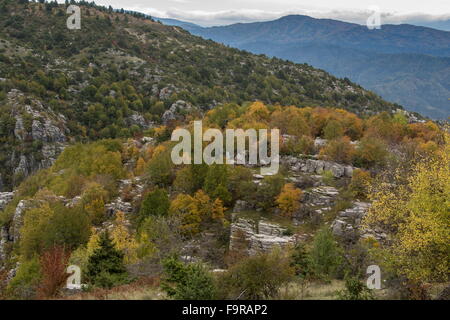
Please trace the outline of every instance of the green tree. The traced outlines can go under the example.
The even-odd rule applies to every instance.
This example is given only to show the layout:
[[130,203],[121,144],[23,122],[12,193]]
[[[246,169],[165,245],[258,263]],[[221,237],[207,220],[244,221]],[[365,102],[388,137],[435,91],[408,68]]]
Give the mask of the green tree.
[[124,263],[124,255],[121,251],[117,250],[109,236],[108,230],[100,235],[99,246],[89,258],[87,268],[87,278],[90,284],[100,287],[107,288],[112,288],[113,286],[125,283],[129,280],[127,272]]
[[338,266],[342,263],[342,258],[341,249],[328,228],[323,228],[317,232],[314,238],[312,247],[309,253],[310,266],[315,276],[322,279],[329,280],[336,272]]
[[165,189],[157,188],[145,195],[143,202],[142,202],[139,214],[139,224],[141,224],[147,217],[152,216],[166,216],[170,207],[170,203],[167,191]]
[[171,184],[173,177],[173,169],[174,165],[171,159],[170,153],[170,149],[163,146],[158,146],[155,150],[154,154],[148,165],[148,171],[149,177],[151,182],[157,185],[163,186],[167,186]]
[[228,190],[228,170],[226,165],[219,165],[215,164],[210,166],[207,173],[204,184],[204,191],[213,199],[218,198],[222,200],[225,205],[229,204],[232,198],[231,194]]

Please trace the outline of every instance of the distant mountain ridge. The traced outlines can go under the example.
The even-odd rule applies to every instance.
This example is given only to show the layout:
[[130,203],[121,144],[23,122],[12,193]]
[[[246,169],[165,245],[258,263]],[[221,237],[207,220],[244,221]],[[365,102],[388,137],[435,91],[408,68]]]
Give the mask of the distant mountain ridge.
[[325,70],[339,77],[346,77],[376,92],[386,99],[403,105],[410,110],[416,111],[433,118],[447,118],[450,114],[450,32],[412,25],[383,25],[380,30],[369,30],[366,26],[329,19],[317,19],[300,15],[291,15],[270,22],[240,23],[227,26],[205,28],[195,25],[187,25],[181,26],[196,35],[255,53],[264,54],[311,65]]

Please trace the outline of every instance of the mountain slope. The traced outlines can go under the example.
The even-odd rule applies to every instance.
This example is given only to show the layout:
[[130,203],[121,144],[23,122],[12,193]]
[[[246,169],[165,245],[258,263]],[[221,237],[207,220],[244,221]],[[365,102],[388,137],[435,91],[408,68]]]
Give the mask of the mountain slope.
[[229,25],[224,27],[201,28],[197,26],[184,26],[192,33],[245,50],[260,54],[262,53],[301,63],[307,63],[341,77],[347,77],[376,92],[386,99],[399,103],[410,109],[435,118],[447,118],[450,114],[450,84],[448,77],[450,66],[450,32],[408,25],[383,25],[382,30],[368,30],[365,26],[326,19],[315,19],[305,16],[288,16],[277,20],[268,22]]
[[450,36],[448,32],[429,28],[409,25],[383,25],[381,29],[370,30],[365,26],[328,19],[317,19],[300,15],[292,15],[283,17],[277,20],[267,22],[245,23],[240,23],[222,27],[202,28],[201,33],[205,36],[213,36],[218,41],[238,45],[263,39],[268,42],[274,42],[278,44],[293,43],[327,43],[344,47],[381,53],[407,53],[428,54],[438,56],[450,56]]
[[19,183],[25,176],[46,165],[45,160],[55,157],[53,143],[136,136],[147,129],[161,123],[166,110],[176,111],[182,107],[198,113],[222,103],[243,103],[247,101],[261,100],[270,104],[339,107],[365,115],[400,108],[347,80],[338,79],[323,71],[307,66],[251,54],[193,36],[181,28],[165,26],[138,14],[125,14],[90,4],[82,6],[82,30],[67,30],[65,7],[61,5],[36,3],[20,4],[12,1],[0,0],[0,135],[2,151],[0,175],[0,188],[7,189]]

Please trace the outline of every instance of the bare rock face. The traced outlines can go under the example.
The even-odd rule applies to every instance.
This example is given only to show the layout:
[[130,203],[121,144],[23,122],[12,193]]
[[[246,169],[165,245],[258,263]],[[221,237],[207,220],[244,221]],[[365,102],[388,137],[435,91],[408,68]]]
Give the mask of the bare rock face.
[[302,202],[309,206],[315,206],[313,207],[322,206],[320,207],[327,206],[331,206],[336,200],[340,192],[334,187],[328,186],[321,186],[312,189],[309,191],[305,191],[304,198]]
[[302,224],[305,220],[307,218],[317,222],[321,220],[324,213],[330,210],[335,203],[338,196],[339,196],[339,192],[336,188],[329,186],[320,186],[304,192],[302,202],[302,206],[301,210],[293,214],[293,223],[296,225]]
[[119,181],[119,192],[120,196],[110,203],[105,205],[106,210],[107,214],[111,217],[115,215],[119,211],[120,211],[126,214],[132,213],[134,208],[133,201],[136,201],[140,199],[144,190],[144,185],[138,176],[132,180],[128,179],[122,180]]
[[303,159],[291,156],[287,156],[282,158],[281,162],[287,165],[294,172],[301,172],[311,174],[316,174],[321,175],[325,171],[330,171],[335,178],[351,177],[353,173],[354,168],[352,166],[339,164],[334,162],[327,161],[314,159]]
[[1,271],[1,267],[4,261],[6,261],[7,256],[6,249],[7,244],[9,240],[8,237],[8,232],[6,227],[2,227],[1,229],[0,227],[0,269]]
[[252,256],[260,252],[268,252],[276,247],[284,248],[288,246],[293,245],[297,242],[297,237],[287,235],[287,230],[281,226],[261,220],[257,223],[248,219],[239,218],[231,224],[230,247],[230,251],[240,251]]
[[152,124],[147,121],[146,120],[142,115],[136,112],[135,112],[128,117],[127,121],[128,125],[132,126],[135,125],[139,126],[141,128],[147,129],[151,127]]
[[21,200],[18,204],[14,213],[12,223],[9,232],[9,239],[13,241],[15,243],[19,241],[20,237],[20,229],[22,228],[23,224],[23,219],[25,211],[29,209],[34,208],[38,205],[38,202],[31,200]]
[[333,234],[337,236],[345,239],[352,242],[360,238],[366,238],[370,237],[374,238],[379,241],[382,241],[386,239],[386,234],[379,230],[375,230],[364,228],[361,225],[362,220],[368,211],[370,207],[370,203],[362,202],[355,202],[352,207],[343,211],[339,213],[337,217],[333,222],[331,226]]
[[62,143],[66,142],[66,137],[63,131],[57,126],[49,119],[37,120],[36,118],[32,123],[32,128],[31,135],[34,140],[39,140],[43,142],[52,143],[58,142]]
[[[37,205],[36,201],[28,200],[21,200],[17,205],[13,217],[12,222],[9,227],[5,226],[0,228],[0,266],[6,261],[7,255],[7,251],[6,249],[8,245],[15,243],[20,239],[20,230],[23,225],[23,218],[24,212],[28,209],[35,207]],[[2,193],[4,202],[6,198],[8,202],[12,200],[12,193]]]
[[[5,181],[9,181],[7,186],[0,182],[0,191],[16,186],[19,183],[27,176],[40,169],[47,168],[52,165],[59,154],[63,151],[67,141],[66,135],[69,131],[66,125],[66,120],[64,116],[57,114],[50,108],[42,104],[39,100],[33,99],[29,99],[29,104],[23,104],[25,96],[22,92],[16,89],[12,89],[8,94],[7,104],[11,109],[11,114],[14,118],[15,122],[14,131],[14,137],[17,143],[25,145],[31,142],[35,145],[32,152],[25,148],[23,152],[15,152],[11,150],[7,156],[8,168],[2,172]],[[5,177],[11,175],[10,179]]]
[[161,100],[165,100],[169,98],[175,91],[175,89],[171,87],[164,87],[166,88],[162,88],[159,93],[159,99]]
[[14,192],[0,192],[0,211],[4,210],[9,203],[13,198],[14,196]]
[[192,105],[182,100],[179,100],[172,104],[172,105],[169,110],[165,111],[162,117],[162,121],[165,125],[166,124],[171,121],[178,120],[183,120],[184,118],[184,113],[188,112],[188,111],[192,110]]

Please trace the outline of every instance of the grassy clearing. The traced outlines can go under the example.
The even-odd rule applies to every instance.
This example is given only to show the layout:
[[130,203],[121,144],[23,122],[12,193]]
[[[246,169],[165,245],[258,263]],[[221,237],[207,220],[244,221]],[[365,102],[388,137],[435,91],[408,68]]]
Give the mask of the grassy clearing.
[[150,278],[142,278],[130,284],[116,287],[111,289],[94,289],[90,291],[64,297],[63,299],[70,300],[162,300],[167,299],[166,294],[159,288],[159,279],[152,277]]

